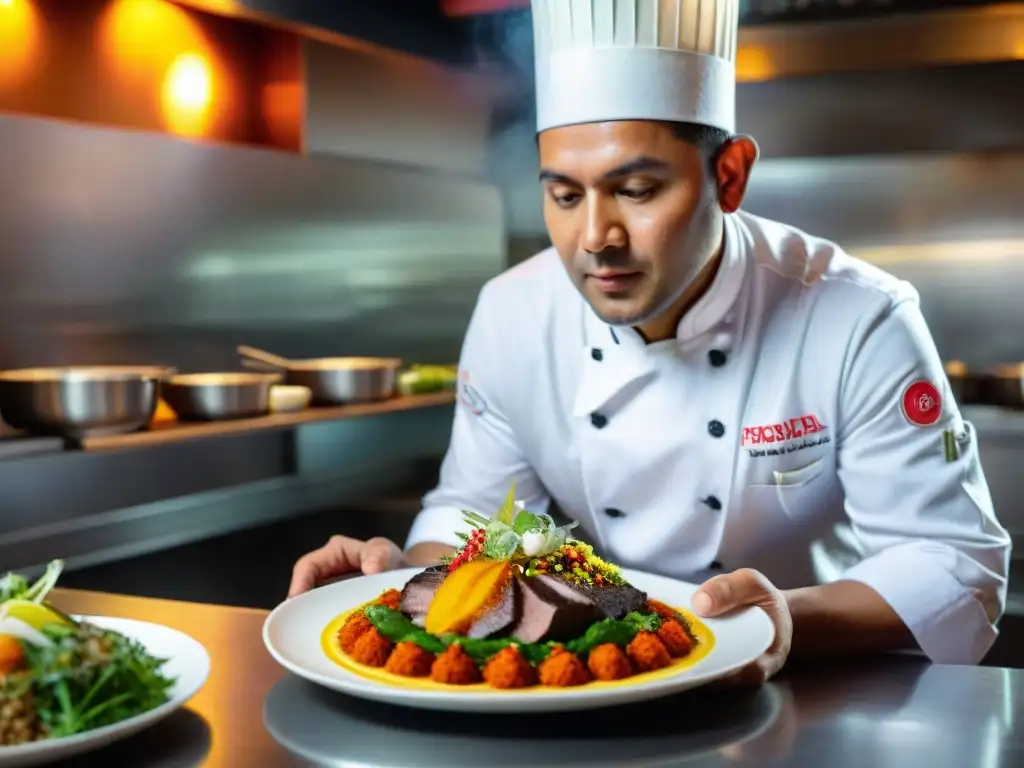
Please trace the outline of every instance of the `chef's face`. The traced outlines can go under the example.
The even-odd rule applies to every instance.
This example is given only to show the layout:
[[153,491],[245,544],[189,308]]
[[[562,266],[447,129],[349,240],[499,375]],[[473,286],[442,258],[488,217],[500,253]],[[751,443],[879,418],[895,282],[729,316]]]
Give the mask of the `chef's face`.
[[[561,127],[543,132],[539,138],[541,178],[545,193],[545,220],[551,239],[573,281],[599,317],[611,325],[644,326],[670,314],[686,299],[687,290],[711,271],[723,237],[723,211],[737,210],[755,152],[737,152],[733,142],[709,149],[681,139],[668,124],[646,121],[617,121]],[[726,174],[721,173],[722,156],[751,157],[750,164],[726,162]],[[741,166],[742,183],[736,200],[733,172]],[[722,186],[734,188],[723,197]]]

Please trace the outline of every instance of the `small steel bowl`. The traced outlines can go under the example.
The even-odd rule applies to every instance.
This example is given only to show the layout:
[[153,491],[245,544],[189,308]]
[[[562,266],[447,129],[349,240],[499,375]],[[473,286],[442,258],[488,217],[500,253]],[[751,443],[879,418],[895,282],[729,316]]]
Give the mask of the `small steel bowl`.
[[398,371],[402,364],[402,360],[387,358],[331,358],[307,361],[295,361],[286,371],[287,384],[306,387],[311,390],[313,402],[322,405],[329,405],[380,401],[392,398],[396,395]]
[[67,367],[23,369],[0,372],[0,417],[13,428],[40,434],[55,435],[75,439],[90,435],[124,434],[146,428],[156,408],[160,383],[150,367],[149,373],[139,367],[71,366]]
[[163,399],[181,421],[213,421],[254,417],[265,415],[269,412],[271,386],[281,380],[280,374],[238,373],[198,373],[173,375],[162,383],[161,394]]

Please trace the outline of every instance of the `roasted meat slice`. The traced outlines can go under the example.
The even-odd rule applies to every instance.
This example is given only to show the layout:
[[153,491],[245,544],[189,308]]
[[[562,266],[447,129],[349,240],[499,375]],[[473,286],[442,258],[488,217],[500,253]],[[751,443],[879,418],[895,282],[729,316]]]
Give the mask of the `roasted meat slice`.
[[523,577],[516,581],[519,601],[519,616],[510,636],[524,643],[532,643],[547,640],[568,640],[580,635],[593,623],[601,619],[602,614],[593,601],[568,585],[563,579],[548,576]]
[[447,574],[446,566],[439,565],[430,567],[412,577],[405,585],[403,589],[399,606],[399,610],[406,615],[418,626],[423,627],[425,622],[426,615],[435,593]]
[[647,597],[646,593],[629,584],[617,585],[607,585],[598,587],[590,585],[579,585],[566,581],[566,585],[584,595],[594,602],[601,611],[604,617],[620,620],[632,611],[646,612],[646,605]]
[[517,598],[516,579],[509,582],[505,589],[500,602],[491,608],[474,622],[465,633],[468,638],[485,638],[505,635],[517,618]]

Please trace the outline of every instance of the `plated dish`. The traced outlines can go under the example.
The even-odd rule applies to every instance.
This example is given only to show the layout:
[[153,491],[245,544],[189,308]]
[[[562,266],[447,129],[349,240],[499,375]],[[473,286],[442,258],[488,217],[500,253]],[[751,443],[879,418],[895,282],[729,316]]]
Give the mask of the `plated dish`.
[[134,733],[173,712],[200,689],[209,674],[209,656],[199,643],[178,631],[143,622],[99,617],[66,616],[45,600],[61,574],[62,561],[53,561],[35,584],[15,573],[0,578],[0,766],[26,766],[78,754]]
[[618,567],[597,557],[589,545],[570,536],[572,526],[558,527],[549,516],[533,514],[515,501],[514,486],[502,507],[490,518],[467,512],[463,547],[443,563],[417,573],[400,589],[389,589],[371,603],[340,614],[326,626],[321,640],[326,654],[339,665],[387,684],[461,688],[480,684],[493,689],[564,688],[626,681],[637,676],[672,673],[705,657],[714,645],[714,636],[698,618],[650,597],[625,579]]
[[316,683],[359,696],[403,705],[465,711],[534,711],[580,709],[638,701],[683,690],[715,680],[755,660],[773,641],[773,628],[765,612],[755,609],[735,612],[723,618],[700,620],[686,609],[698,585],[618,567],[597,557],[589,545],[571,536],[573,526],[557,526],[549,516],[531,513],[514,500],[514,490],[491,518],[467,512],[463,547],[443,564],[424,569],[408,569],[344,580],[291,599],[274,610],[264,626],[264,640],[272,655],[286,668]]

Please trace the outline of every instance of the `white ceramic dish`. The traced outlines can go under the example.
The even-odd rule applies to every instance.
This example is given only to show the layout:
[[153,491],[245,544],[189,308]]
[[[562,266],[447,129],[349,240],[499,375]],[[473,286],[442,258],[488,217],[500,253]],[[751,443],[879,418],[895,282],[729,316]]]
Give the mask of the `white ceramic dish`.
[[86,616],[81,618],[99,627],[114,630],[138,641],[155,657],[167,659],[162,672],[178,680],[170,692],[170,701],[153,710],[121,722],[65,738],[46,740],[18,746],[0,746],[0,768],[22,768],[51,764],[90,752],[135,734],[159,722],[187,703],[204,685],[210,673],[210,658],[205,648],[190,636],[170,628],[146,622],[126,619]]
[[[267,618],[263,631],[264,642],[272,656],[286,669],[310,681],[347,694],[390,704],[430,709],[471,712],[530,712],[580,710],[637,702],[679,692],[718,680],[756,660],[772,643],[775,631],[766,613],[759,609],[742,610],[723,618],[704,620],[715,637],[715,645],[703,660],[669,677],[637,678],[635,684],[602,689],[586,687],[532,691],[460,690],[442,691],[400,687],[371,680],[344,669],[327,657],[320,646],[322,630],[340,613],[374,599],[387,589],[400,588],[421,569],[406,569],[336,582],[280,604]],[[655,600],[686,608],[699,586],[655,575],[623,569],[624,578]]]
[[312,397],[312,390],[304,386],[282,385],[273,385],[270,391],[270,413],[288,413],[302,411],[310,405]]

